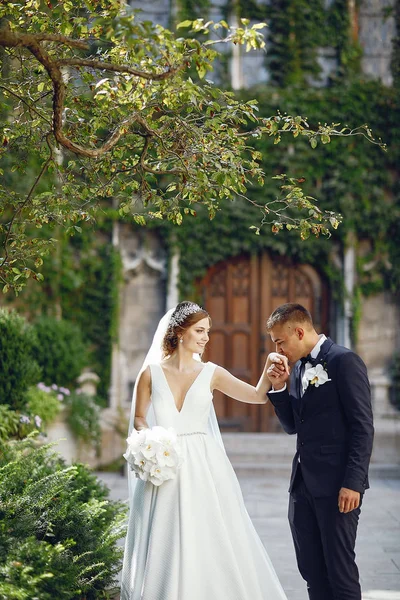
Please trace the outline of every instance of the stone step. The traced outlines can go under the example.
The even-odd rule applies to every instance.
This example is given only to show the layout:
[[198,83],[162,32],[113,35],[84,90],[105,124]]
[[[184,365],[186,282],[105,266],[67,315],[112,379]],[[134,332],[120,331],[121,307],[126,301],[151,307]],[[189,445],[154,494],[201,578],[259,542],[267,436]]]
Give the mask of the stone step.
[[252,462],[256,460],[272,458],[276,460],[285,462],[288,459],[292,458],[295,452],[296,442],[295,436],[290,436],[284,433],[224,433],[222,436],[227,453],[230,457],[248,462]]
[[292,459],[295,452],[295,447],[296,441],[294,436],[290,436],[284,433],[224,433],[222,436],[227,454],[238,476],[255,476],[267,474],[286,474],[290,473]]
[[[296,436],[291,436],[285,433],[235,433],[222,433],[225,448],[230,460],[238,476],[244,475],[249,476],[254,476],[273,473],[282,475],[290,473],[292,461],[296,446]],[[400,479],[400,466],[390,454],[385,453],[388,459],[384,460],[384,453],[377,451],[381,448],[379,429],[375,438],[375,446],[370,467],[370,474],[379,477],[394,479]]]

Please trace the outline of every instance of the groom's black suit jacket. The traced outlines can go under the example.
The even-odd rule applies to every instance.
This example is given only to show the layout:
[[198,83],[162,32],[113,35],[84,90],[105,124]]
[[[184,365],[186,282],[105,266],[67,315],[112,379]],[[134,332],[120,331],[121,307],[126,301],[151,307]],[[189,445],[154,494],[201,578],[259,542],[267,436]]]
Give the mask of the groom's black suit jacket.
[[288,390],[267,394],[285,431],[290,434],[297,434],[297,451],[294,458],[289,492],[292,489],[299,463],[305,484],[312,496],[323,497],[336,494],[342,486],[362,493],[369,487],[368,476],[368,468],[372,449],[374,429],[369,384],[366,367],[360,357],[351,351],[336,344],[329,337],[322,345],[317,361],[325,367],[331,380],[318,387],[310,384],[301,398],[300,391],[301,361],[297,362],[292,370],[290,378],[290,393]]

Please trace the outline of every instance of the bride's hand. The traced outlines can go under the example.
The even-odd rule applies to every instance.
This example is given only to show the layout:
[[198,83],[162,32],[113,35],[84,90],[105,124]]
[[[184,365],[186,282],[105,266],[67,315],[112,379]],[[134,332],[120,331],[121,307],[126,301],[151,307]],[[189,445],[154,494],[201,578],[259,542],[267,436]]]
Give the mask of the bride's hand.
[[276,371],[280,371],[282,375],[284,371],[289,377],[290,371],[287,357],[279,354],[275,352],[273,352],[268,355],[266,363],[266,369],[269,370],[272,366],[277,367]]
[[289,378],[290,372],[288,361],[287,357],[280,355],[277,353],[271,353],[268,357],[266,365],[267,367],[267,376],[275,391],[283,389]]

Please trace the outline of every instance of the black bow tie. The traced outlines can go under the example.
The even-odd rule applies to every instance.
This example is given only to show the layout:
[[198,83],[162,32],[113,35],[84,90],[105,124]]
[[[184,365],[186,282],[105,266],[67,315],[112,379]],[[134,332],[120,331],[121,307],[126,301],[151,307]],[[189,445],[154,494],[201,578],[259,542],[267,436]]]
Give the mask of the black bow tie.
[[318,360],[318,357],[314,358],[310,355],[312,354],[309,354],[305,357],[300,358],[300,360],[302,364],[303,367],[304,365],[305,367],[306,363],[310,363],[312,366],[313,367],[317,364]]

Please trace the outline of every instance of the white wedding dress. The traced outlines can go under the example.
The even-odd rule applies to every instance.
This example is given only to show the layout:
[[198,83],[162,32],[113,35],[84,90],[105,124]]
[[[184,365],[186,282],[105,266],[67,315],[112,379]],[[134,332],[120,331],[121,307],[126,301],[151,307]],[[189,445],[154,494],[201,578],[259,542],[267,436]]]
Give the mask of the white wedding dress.
[[176,408],[175,401],[161,365],[151,363],[152,401],[157,425],[174,428],[179,435],[184,461],[176,478],[165,482],[158,487],[149,482],[137,481],[127,534],[122,581],[121,600],[287,600],[266,551],[247,513],[238,481],[226,454],[213,437],[207,434],[208,419],[212,401],[210,384],[216,364],[207,362],[187,392],[181,412]]

